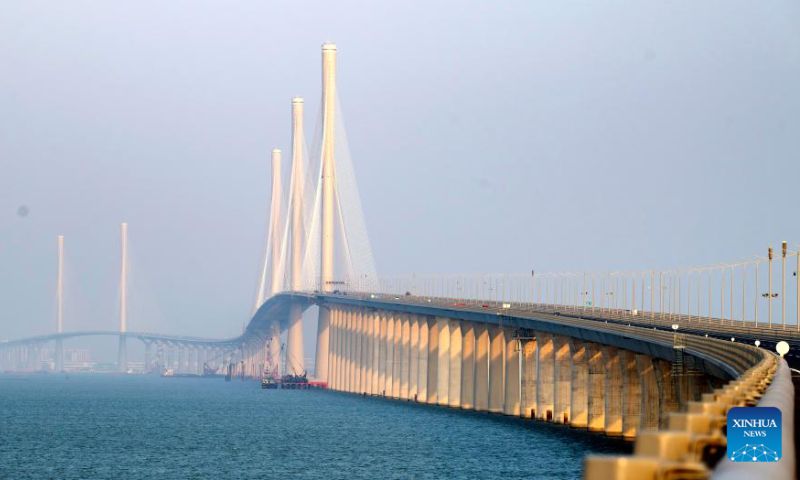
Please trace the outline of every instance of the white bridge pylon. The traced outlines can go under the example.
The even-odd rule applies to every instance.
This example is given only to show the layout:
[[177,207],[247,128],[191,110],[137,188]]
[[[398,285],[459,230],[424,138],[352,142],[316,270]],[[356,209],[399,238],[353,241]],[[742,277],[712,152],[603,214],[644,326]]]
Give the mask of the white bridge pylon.
[[[304,132],[304,100],[298,97],[292,98],[291,172],[288,181],[288,199],[284,199],[284,180],[281,174],[280,150],[272,150],[272,186],[269,225],[254,309],[258,309],[270,296],[283,291],[316,290],[326,292],[352,287],[367,288],[378,285],[372,250],[365,223],[336,88],[336,45],[327,43],[322,46],[322,100],[319,124],[309,155]],[[301,306],[293,306],[287,327],[286,372],[292,374],[304,373],[302,313]],[[262,347],[248,357],[251,368],[265,362],[265,370],[277,370],[280,359],[280,327],[277,318],[269,329],[269,338]],[[319,314],[315,371],[317,380],[324,381],[327,372],[329,311],[321,307]]]

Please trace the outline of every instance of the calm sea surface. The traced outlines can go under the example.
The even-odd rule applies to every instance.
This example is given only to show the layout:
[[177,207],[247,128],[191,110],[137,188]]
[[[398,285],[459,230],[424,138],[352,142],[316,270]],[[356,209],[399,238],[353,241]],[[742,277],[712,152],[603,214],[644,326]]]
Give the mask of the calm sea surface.
[[0,478],[108,479],[147,478],[294,478],[324,479],[457,478],[481,479],[540,478],[572,479],[581,477],[582,457],[589,452],[623,452],[626,446],[583,433],[545,424],[428,406],[321,391],[262,391],[257,383],[211,379],[73,375],[0,375]]

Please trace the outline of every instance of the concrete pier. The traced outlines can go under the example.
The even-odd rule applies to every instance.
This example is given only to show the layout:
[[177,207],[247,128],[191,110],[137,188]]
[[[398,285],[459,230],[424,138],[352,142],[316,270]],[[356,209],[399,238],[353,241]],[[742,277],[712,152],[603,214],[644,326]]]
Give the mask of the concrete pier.
[[503,329],[498,327],[490,327],[489,373],[489,411],[495,413],[499,413],[503,411],[504,399],[504,387],[505,379],[504,375],[505,347],[505,337]]
[[[641,430],[660,426],[668,414],[677,410],[681,402],[679,391],[680,380],[672,378],[670,362],[620,348],[542,331],[528,332],[489,324],[385,310],[336,305],[327,307],[330,313],[329,385],[331,389],[360,394],[383,395],[397,399],[540,420],[627,438],[635,438]],[[699,395],[703,385],[692,377],[686,377],[693,395]]]

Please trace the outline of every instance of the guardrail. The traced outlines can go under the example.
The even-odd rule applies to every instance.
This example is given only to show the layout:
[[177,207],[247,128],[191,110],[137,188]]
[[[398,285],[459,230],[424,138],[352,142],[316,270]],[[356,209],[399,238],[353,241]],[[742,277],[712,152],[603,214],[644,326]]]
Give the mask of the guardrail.
[[[711,393],[703,394],[701,401],[690,402],[685,412],[670,414],[667,429],[644,431],[637,436],[633,456],[590,456],[585,459],[584,477],[588,480],[629,479],[697,479],[718,478],[726,480],[739,480],[758,478],[774,480],[795,479],[794,412],[794,391],[788,366],[784,360],[764,350],[763,360],[739,377]],[[783,457],[781,461],[769,464],[733,464],[724,458],[727,443],[725,435],[726,414],[734,406],[777,406],[782,411]]]

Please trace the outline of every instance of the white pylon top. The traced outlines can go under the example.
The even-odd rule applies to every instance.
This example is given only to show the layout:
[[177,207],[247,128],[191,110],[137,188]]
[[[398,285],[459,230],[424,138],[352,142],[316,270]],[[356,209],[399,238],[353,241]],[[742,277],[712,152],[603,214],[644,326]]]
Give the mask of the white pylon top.
[[281,152],[282,151],[278,148],[274,148],[272,151],[273,154],[280,154]]
[[336,51],[337,49],[336,44],[331,42],[327,42],[322,45],[322,49],[325,50],[329,50]]
[[303,97],[302,97],[297,96],[292,98],[292,103],[303,103],[304,101]]

